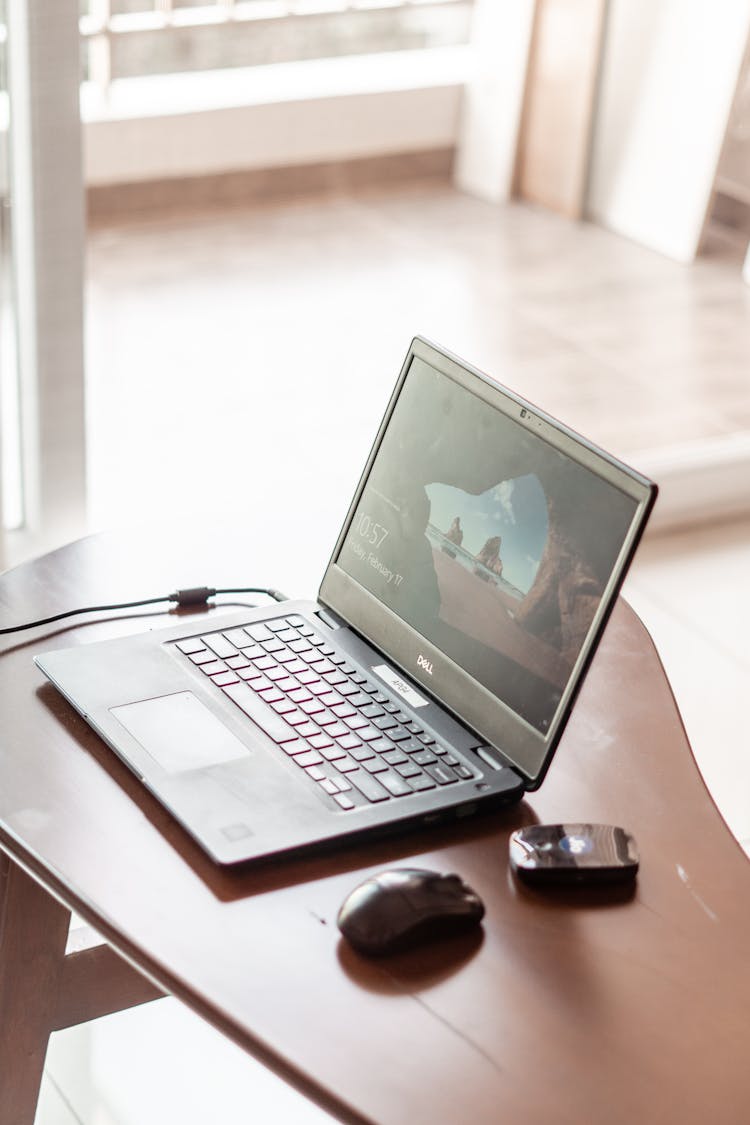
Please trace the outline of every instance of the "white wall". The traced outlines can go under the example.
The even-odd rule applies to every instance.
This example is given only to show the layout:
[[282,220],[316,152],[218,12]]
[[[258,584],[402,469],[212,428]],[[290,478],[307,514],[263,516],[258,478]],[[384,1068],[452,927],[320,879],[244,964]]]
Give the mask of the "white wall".
[[197,75],[122,80],[113,84],[109,100],[103,105],[94,102],[91,89],[83,91],[85,178],[90,186],[331,161],[448,147],[456,144],[461,96],[469,65],[468,49],[459,47],[297,63]]
[[698,248],[741,63],[750,28],[750,0],[611,0],[599,103],[593,140],[588,205],[589,214],[603,225],[679,261],[690,262]]
[[456,169],[456,183],[461,189],[493,202],[505,202],[511,197],[534,14],[534,0],[475,0],[472,34],[473,68],[464,95]]

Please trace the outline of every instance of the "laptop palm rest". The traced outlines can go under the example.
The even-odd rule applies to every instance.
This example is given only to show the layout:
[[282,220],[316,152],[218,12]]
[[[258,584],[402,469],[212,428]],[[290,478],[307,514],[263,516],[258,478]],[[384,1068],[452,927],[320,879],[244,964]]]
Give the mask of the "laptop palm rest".
[[111,713],[165,772],[174,773],[198,769],[249,756],[249,750],[190,690],[112,708]]

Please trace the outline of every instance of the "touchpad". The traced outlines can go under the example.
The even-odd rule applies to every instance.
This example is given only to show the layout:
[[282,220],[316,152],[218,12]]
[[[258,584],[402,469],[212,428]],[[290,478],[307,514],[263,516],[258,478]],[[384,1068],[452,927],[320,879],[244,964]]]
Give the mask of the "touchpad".
[[111,708],[111,712],[163,769],[171,773],[197,769],[248,756],[250,751],[193,693],[187,691]]

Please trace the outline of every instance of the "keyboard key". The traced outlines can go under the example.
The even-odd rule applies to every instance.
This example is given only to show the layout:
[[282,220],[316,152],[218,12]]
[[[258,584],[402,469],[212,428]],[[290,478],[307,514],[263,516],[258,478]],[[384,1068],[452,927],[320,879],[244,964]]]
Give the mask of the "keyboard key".
[[327,779],[327,776],[324,771],[320,766],[315,765],[311,767],[307,768],[306,772],[311,779],[317,782],[321,782]]
[[[314,722],[310,721],[309,722],[302,724],[296,728],[298,734],[302,737],[308,738],[319,733],[319,729]],[[290,708],[294,705],[288,704]]]
[[384,761],[391,765],[403,764],[409,762],[409,758],[399,750],[386,751],[382,756]]
[[326,777],[325,779],[321,780],[321,787],[332,796],[334,796],[339,792],[338,787],[335,781]]
[[356,773],[352,772],[347,776],[350,783],[371,802],[375,803],[388,799],[389,793],[379,782],[376,778],[370,775],[367,771],[358,769]]
[[285,643],[290,645],[299,643],[299,636],[296,629],[287,627],[285,622],[281,622],[281,628],[276,633],[277,637]]
[[369,726],[365,728],[359,729],[357,733],[359,738],[364,741],[373,742],[380,737],[380,733],[376,728]]
[[207,663],[215,661],[216,657],[212,651],[202,647],[199,651],[189,654],[190,661],[199,667]]
[[354,730],[367,729],[368,727],[368,721],[360,715],[356,714],[344,717],[344,721],[350,729]]
[[344,663],[341,667],[341,671],[347,676],[351,676],[355,673],[355,669],[352,665],[348,663]]
[[271,653],[280,651],[286,649],[284,643],[274,636],[270,640],[262,642],[262,646],[266,652]]
[[[354,695],[359,694],[359,690],[357,686],[349,682],[345,682],[337,686],[337,689],[342,696],[347,697]],[[329,676],[329,683],[332,682]]]
[[[271,681],[265,676],[262,674],[256,678],[251,679],[247,681],[249,687],[251,687],[255,692],[259,692],[269,687],[273,686]],[[244,669],[237,673],[240,675]]]
[[349,748],[349,753],[357,762],[362,762],[375,757],[374,751],[372,750],[370,745],[358,743],[357,746]]
[[387,698],[381,691],[377,691],[373,696],[374,703],[382,704],[389,702]]
[[333,798],[341,808],[348,811],[356,807],[355,803],[344,793],[338,793],[333,795]]
[[220,673],[212,678],[214,683],[221,687],[234,683],[239,683],[240,681],[235,671],[228,670]]
[[415,791],[422,791],[434,788],[436,788],[436,782],[430,777],[423,773],[418,776],[408,778],[408,782],[411,788]]
[[222,689],[228,697],[240,707],[242,711],[274,741],[280,743],[290,741],[296,738],[295,732],[287,725],[287,721],[279,716],[244,683],[239,683],[226,686]]
[[256,667],[264,671],[278,666],[276,661],[270,656],[264,655],[255,659],[254,662]]
[[409,716],[402,711],[395,712],[395,718],[401,723],[409,723]]
[[248,658],[243,653],[238,653],[237,655],[228,657],[226,658],[225,663],[230,667],[234,669],[241,668],[249,666],[250,662]]
[[286,648],[273,653],[274,657],[279,664],[284,665],[289,665],[297,659],[295,654]]
[[223,635],[227,641],[233,645],[238,649],[244,649],[254,644],[253,640],[247,634],[243,628],[238,628],[225,631]]
[[422,743],[426,745],[434,745],[435,740],[432,736],[427,733],[423,731],[417,736]]
[[335,767],[343,773],[351,773],[359,768],[356,762],[351,757],[345,756],[344,758],[336,759],[334,763]]
[[[339,704],[335,704],[330,707],[331,711],[340,718],[345,719],[355,715],[358,713],[348,703],[343,702]],[[325,702],[325,697],[321,697],[321,702]]]
[[295,762],[303,768],[308,768],[309,766],[320,765],[323,760],[317,751],[310,750],[304,753],[299,754],[295,756]]
[[470,779],[474,776],[470,768],[463,764],[459,764],[454,767],[454,771],[459,778],[463,780],[466,779]]
[[407,753],[411,754],[421,752],[425,749],[424,745],[418,741],[418,739],[412,737],[412,738],[400,742],[399,748]]
[[377,717],[373,720],[373,724],[381,730],[386,730],[397,727],[398,725],[395,719],[390,715],[386,714]]
[[395,746],[387,737],[380,737],[371,743],[373,749],[380,753],[382,753],[395,750]]
[[306,621],[303,617],[298,614],[294,614],[286,617],[287,624],[299,628],[300,626],[304,626],[308,627]]
[[366,717],[370,719],[383,715],[383,710],[378,704],[369,703],[365,706],[362,706],[361,713]]
[[398,774],[391,771],[378,775],[378,781],[394,796],[402,796],[414,792],[409,783]]
[[289,674],[297,675],[308,670],[306,665],[302,660],[296,659],[295,660],[286,664],[285,666]]
[[265,679],[268,684],[267,678],[263,676],[261,672],[252,665],[249,665],[245,667],[237,670],[239,676],[242,680],[249,681],[253,681],[259,679]]
[[333,647],[325,643],[319,650],[322,655],[329,657],[335,655],[335,651]]
[[335,671],[335,667],[329,660],[325,658],[310,661],[310,667],[316,671],[320,675],[324,675],[326,672]]
[[442,763],[447,766],[457,766],[459,763],[459,759],[453,755],[444,750],[444,748],[436,746],[434,749],[437,754],[443,751]]
[[282,749],[290,756],[294,756],[308,751],[307,743],[301,739],[293,739],[293,740],[282,745]]
[[327,747],[333,744],[331,739],[325,733],[319,733],[309,737],[308,740],[310,746],[317,750]]
[[293,727],[298,727],[309,721],[308,717],[300,710],[295,708],[293,712],[286,713],[284,716],[285,721]]
[[330,762],[335,762],[339,759],[344,759],[347,755],[345,750],[341,748],[339,744],[334,743],[329,746],[321,748],[320,752],[325,759]]
[[367,682],[361,685],[362,691],[369,694],[374,696],[378,689],[375,685],[369,682]]
[[269,705],[283,700],[284,696],[275,686],[258,693]]
[[316,713],[315,720],[319,726],[328,728],[339,722],[338,718],[329,711],[327,710],[323,710],[325,711]]
[[422,728],[415,722],[412,721],[406,724],[407,728],[412,734],[417,735],[422,734],[423,732]]
[[455,782],[457,779],[456,774],[449,768],[438,762],[436,765],[426,765],[424,770],[440,785],[446,785]]
[[200,640],[204,645],[213,651],[215,655],[221,658],[237,654],[237,647],[221,633],[213,633],[201,637]]
[[326,673],[325,678],[328,682],[330,684],[337,687],[342,684],[348,684],[348,679],[337,670],[335,671]]
[[293,703],[287,699],[283,699],[271,705],[276,713],[282,715],[289,713],[297,709]]
[[334,691],[329,691],[325,694],[320,696],[321,700],[329,707],[342,704],[344,699]]
[[274,668],[267,670],[266,674],[269,679],[273,681],[279,681],[286,678],[286,672],[283,666],[277,666]]
[[291,690],[288,694],[290,699],[292,699],[295,703],[299,703],[311,700],[312,696],[307,687],[299,687]]
[[284,677],[276,681],[278,688],[285,692],[291,691],[300,686],[295,677],[285,676]]
[[360,741],[355,735],[351,733],[341,724],[337,724],[338,728],[329,727],[326,732],[334,736],[342,747],[348,750],[361,745]]
[[286,620],[282,618],[271,620],[267,620],[265,623],[268,629],[274,633],[279,634],[287,628]]
[[214,659],[210,662],[205,662],[200,665],[201,671],[210,676],[213,676],[219,673],[227,670],[227,666],[221,661]]
[[398,708],[397,705],[391,702],[387,702],[383,704],[384,710],[390,714],[394,714],[398,712]]
[[421,768],[412,762],[407,760],[407,762],[402,764],[396,764],[395,767],[396,771],[404,778],[413,778],[421,775],[423,771],[422,772]]
[[328,694],[329,690],[329,686],[323,681],[319,681],[316,683],[310,683],[307,685],[310,691],[315,695],[319,697]]
[[408,741],[411,737],[408,732],[402,727],[396,727],[398,728],[388,730],[387,734],[388,738],[395,742]]
[[203,651],[205,648],[203,641],[199,638],[194,637],[181,641],[177,642],[177,647],[183,654],[188,655]]
[[[320,682],[317,674],[306,668],[305,670],[300,672],[297,677],[300,683],[305,684]],[[326,685],[326,690],[328,690],[328,685]]]
[[374,755],[373,757],[362,761],[362,764],[367,771],[372,774],[375,774],[389,770],[389,765]]
[[324,644],[323,639],[311,632],[310,634],[306,634],[310,645],[318,647],[318,648]]
[[306,714],[311,715],[325,711],[324,705],[318,699],[311,699],[311,700],[299,702],[299,706]]
[[413,754],[412,759],[414,762],[421,766],[426,766],[437,762],[436,756],[428,749],[422,749],[420,752]]
[[360,691],[360,692],[347,698],[350,704],[358,708],[364,708],[370,704],[370,700],[368,695]]
[[246,632],[254,641],[259,642],[271,639],[273,634],[269,630],[264,623],[258,623],[250,625],[244,627]]

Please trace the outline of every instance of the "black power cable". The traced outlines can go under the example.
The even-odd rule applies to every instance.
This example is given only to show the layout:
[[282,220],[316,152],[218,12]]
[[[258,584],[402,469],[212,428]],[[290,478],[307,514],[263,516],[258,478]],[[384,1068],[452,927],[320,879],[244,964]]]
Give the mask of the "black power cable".
[[165,602],[176,603],[179,607],[205,605],[213,596],[231,594],[264,594],[279,602],[289,600],[280,591],[270,588],[259,588],[255,587],[245,588],[217,589],[206,587],[198,587],[178,590],[168,595],[122,603],[85,607],[67,611],[45,618],[11,627],[0,628],[0,635],[6,635],[53,623],[74,616],[91,613],[109,612],[140,607]]

